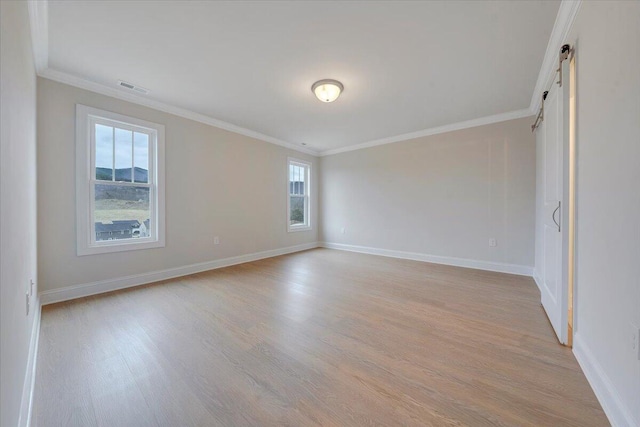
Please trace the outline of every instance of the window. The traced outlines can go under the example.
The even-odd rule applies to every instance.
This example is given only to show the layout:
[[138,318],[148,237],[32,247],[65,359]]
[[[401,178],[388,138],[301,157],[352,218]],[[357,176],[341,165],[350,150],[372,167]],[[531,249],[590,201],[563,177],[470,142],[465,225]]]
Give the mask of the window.
[[76,187],[77,255],[85,255],[160,247],[164,247],[164,126],[125,116],[77,104],[76,109]]
[[310,176],[311,164],[307,162],[291,158],[288,158],[288,181],[287,189],[288,193],[287,204],[287,216],[288,232],[311,230],[310,215]]

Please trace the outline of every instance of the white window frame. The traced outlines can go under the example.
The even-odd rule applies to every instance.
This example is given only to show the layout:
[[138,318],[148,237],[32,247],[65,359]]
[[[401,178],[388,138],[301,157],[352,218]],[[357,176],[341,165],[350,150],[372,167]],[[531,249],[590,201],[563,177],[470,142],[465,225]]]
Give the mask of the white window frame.
[[[309,162],[291,157],[287,157],[286,180],[287,184],[286,189],[287,201],[286,220],[288,232],[292,232],[307,231],[312,229],[311,206],[311,170],[312,164]],[[298,196],[300,195],[291,194],[290,177],[290,166],[292,165],[306,168],[305,169],[305,189],[304,193],[305,223],[301,224],[291,225],[290,220],[290,196]]]
[[[163,125],[83,105],[76,104],[76,222],[77,256],[165,247],[165,194],[164,162],[165,154]],[[94,214],[94,198],[95,184],[101,181],[95,179],[95,124],[101,124],[139,132],[149,135],[149,155],[148,184],[140,183],[118,182],[118,185],[133,186],[148,186],[150,194],[149,198],[151,214],[150,219],[150,236],[142,238],[96,241]]]

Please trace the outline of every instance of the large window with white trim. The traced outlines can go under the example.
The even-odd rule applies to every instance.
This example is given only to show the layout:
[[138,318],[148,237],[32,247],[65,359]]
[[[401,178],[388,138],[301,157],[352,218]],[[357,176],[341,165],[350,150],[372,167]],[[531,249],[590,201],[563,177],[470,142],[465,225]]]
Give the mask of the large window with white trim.
[[301,231],[311,229],[310,208],[310,178],[311,164],[301,160],[290,158],[288,160],[288,180],[287,217],[288,231]]
[[164,246],[164,126],[138,119],[77,104],[76,113],[76,153],[77,253],[83,255],[159,247]]

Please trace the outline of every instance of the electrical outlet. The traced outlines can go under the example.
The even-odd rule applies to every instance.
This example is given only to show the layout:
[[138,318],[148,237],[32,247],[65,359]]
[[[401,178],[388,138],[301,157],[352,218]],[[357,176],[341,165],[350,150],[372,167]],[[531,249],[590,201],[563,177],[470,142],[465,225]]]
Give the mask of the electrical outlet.
[[497,245],[497,240],[494,238],[490,238],[489,241],[489,246],[492,247],[496,247]]
[[218,236],[215,236],[214,239],[214,245],[216,245],[220,244],[220,240]]
[[341,234],[345,234],[346,230],[345,226],[344,228],[343,226],[341,229]]

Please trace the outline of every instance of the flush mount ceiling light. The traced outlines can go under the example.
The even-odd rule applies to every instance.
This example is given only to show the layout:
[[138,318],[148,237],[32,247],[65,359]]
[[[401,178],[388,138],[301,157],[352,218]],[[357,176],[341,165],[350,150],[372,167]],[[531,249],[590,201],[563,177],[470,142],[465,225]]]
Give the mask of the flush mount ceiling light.
[[339,81],[330,79],[325,79],[316,82],[311,86],[312,91],[319,100],[326,103],[335,101],[343,90],[344,89],[343,85]]

